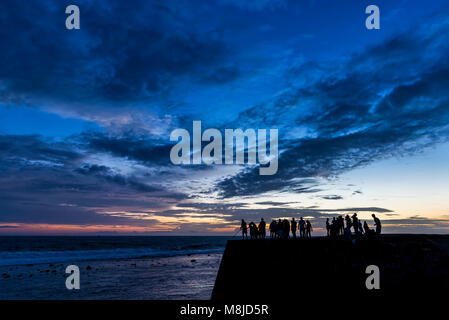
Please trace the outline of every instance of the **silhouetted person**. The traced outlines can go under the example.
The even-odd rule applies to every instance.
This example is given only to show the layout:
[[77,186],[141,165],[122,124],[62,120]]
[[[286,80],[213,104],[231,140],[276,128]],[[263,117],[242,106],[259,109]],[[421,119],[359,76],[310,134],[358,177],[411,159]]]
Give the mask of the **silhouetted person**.
[[273,219],[269,226],[270,233],[270,237],[273,238],[275,236],[276,228],[276,221],[274,220]]
[[312,226],[309,220],[307,220],[306,223],[306,237],[312,238],[311,237],[311,231],[313,231]]
[[340,229],[339,220],[334,217],[333,216],[332,222],[330,226],[330,235],[331,237],[335,237],[339,235]]
[[266,224],[263,218],[262,217],[258,227],[259,234],[261,238],[265,238],[266,234]]
[[305,237],[305,220],[304,222],[303,217],[300,217],[300,219],[298,223],[299,223],[300,237]]
[[355,234],[357,235],[359,232],[359,221],[357,217],[357,213],[354,213],[352,217],[352,223],[354,230]]
[[348,216],[350,215],[346,215],[344,219],[346,223],[346,228],[351,228],[352,226],[352,222],[350,217]]
[[248,228],[246,223],[244,219],[242,219],[241,225],[240,229],[242,230],[242,240],[244,240],[245,238],[245,234],[246,236],[246,240],[248,238],[247,229]]
[[374,218],[374,223],[376,227],[376,234],[381,234],[381,224],[380,219],[375,216],[375,214],[372,214],[373,220]]
[[256,239],[257,237],[257,227],[255,223],[254,222],[250,222],[249,224],[250,234],[250,238],[252,239]]
[[329,218],[326,219],[326,225],[327,235],[329,238],[330,234],[331,225],[330,227],[330,225]]
[[283,222],[283,228],[284,238],[288,239],[289,238],[290,228],[290,224],[288,220],[286,219],[284,219]]
[[296,218],[292,218],[291,225],[291,231],[294,239],[295,238],[296,238],[297,223],[295,219]]
[[366,221],[365,220],[363,225],[364,231],[366,236],[370,236],[371,235],[371,231],[372,231],[369,227]]
[[360,220],[358,220],[359,230],[360,233],[363,234],[363,228],[362,224]]
[[348,216],[350,215],[346,215],[345,218],[346,224],[346,228],[344,229],[345,231],[344,235],[349,239],[351,239],[351,232],[352,222],[350,217]]
[[340,215],[337,219],[339,229],[339,233],[342,235],[344,235],[344,220],[342,216]]
[[276,234],[278,238],[281,238],[283,235],[283,229],[282,225],[283,227],[282,221],[283,220],[279,219],[276,225],[277,229],[276,227]]

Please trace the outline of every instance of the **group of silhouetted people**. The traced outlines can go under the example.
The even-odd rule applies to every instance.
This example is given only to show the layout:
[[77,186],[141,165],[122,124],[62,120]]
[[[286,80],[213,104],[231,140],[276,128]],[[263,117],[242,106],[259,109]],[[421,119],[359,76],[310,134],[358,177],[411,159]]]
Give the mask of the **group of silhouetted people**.
[[352,218],[347,214],[344,219],[343,216],[333,217],[331,222],[329,222],[329,218],[326,219],[326,225],[327,235],[331,237],[336,237],[342,235],[350,239],[353,237],[352,229],[354,230],[354,234],[357,238],[362,235],[370,236],[377,235],[381,234],[381,223],[379,218],[372,214],[374,221],[375,226],[375,230],[370,229],[366,221],[362,225],[362,222],[357,218],[357,213],[353,213]]
[[[290,238],[290,231],[293,238],[296,238],[296,233],[299,226],[299,237],[306,238],[310,238],[313,230],[312,226],[309,220],[304,220],[301,216],[299,221],[296,221],[293,217],[291,223],[289,220],[285,219],[272,220],[269,226],[270,236],[272,238],[279,238],[286,239]],[[248,230],[249,228],[250,237],[251,239],[266,238],[266,223],[262,217],[258,227],[253,221],[248,224],[242,218],[240,230],[242,231],[242,239],[248,239]]]
[[[348,214],[343,219],[343,216],[333,217],[331,223],[327,217],[326,221],[326,226],[327,236],[331,237],[344,236],[349,239],[351,239],[355,236],[357,238],[363,235],[369,237],[381,234],[381,222],[373,213],[372,216],[374,220],[375,230],[370,229],[366,221],[363,224],[358,218],[356,213],[354,213],[351,218]],[[291,221],[287,219],[272,220],[269,226],[270,236],[271,238],[290,239],[290,231],[293,239],[297,237],[296,233],[299,228],[299,238],[310,238],[313,230],[312,226],[309,220],[304,220],[302,216],[300,219],[296,221],[293,217]],[[250,239],[262,239],[266,237],[266,223],[262,217],[258,226],[253,221],[248,224],[242,218],[240,229],[242,233],[242,239],[248,239],[248,228]],[[353,229],[355,233],[351,233]]]

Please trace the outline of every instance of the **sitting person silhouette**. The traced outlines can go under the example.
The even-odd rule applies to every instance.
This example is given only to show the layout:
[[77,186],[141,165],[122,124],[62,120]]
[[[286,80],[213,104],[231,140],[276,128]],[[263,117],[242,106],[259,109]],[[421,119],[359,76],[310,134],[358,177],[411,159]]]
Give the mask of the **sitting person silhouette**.
[[374,233],[374,231],[370,229],[366,221],[365,220],[363,226],[365,234],[365,235],[369,237]]
[[362,221],[358,220],[359,227],[359,231],[362,235],[364,232],[363,231],[363,227],[361,222]]

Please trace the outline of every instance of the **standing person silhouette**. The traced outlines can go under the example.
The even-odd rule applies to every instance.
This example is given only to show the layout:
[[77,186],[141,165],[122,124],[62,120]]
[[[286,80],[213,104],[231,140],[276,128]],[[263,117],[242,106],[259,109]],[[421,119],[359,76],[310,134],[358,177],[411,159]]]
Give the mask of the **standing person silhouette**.
[[326,219],[326,224],[327,236],[330,236],[330,225],[329,218]]
[[258,227],[260,237],[263,238],[265,238],[266,234],[266,224],[263,218],[262,217]]
[[357,213],[354,213],[352,217],[352,223],[354,230],[355,234],[357,235],[359,232],[359,221],[357,217]]
[[292,218],[291,225],[291,230],[294,240],[296,237],[297,223],[295,219],[296,218]]
[[380,235],[381,233],[381,224],[380,219],[375,216],[375,214],[372,214],[373,220],[374,218],[374,223],[376,227],[376,234]]
[[330,236],[333,237],[338,236],[340,232],[340,225],[339,220],[334,217],[333,216],[330,226]]
[[339,233],[342,235],[344,235],[344,221],[342,216],[340,215],[337,219],[338,224],[339,228]]
[[290,224],[288,220],[286,219],[284,219],[283,222],[283,226],[284,238],[287,239],[289,238],[290,228]]
[[276,227],[276,221],[274,220],[273,219],[269,226],[270,233],[270,237],[272,238],[275,237]]
[[300,217],[300,219],[298,223],[299,223],[300,237],[305,237],[305,220],[304,222],[303,217]]
[[346,238],[351,239],[352,234],[351,232],[352,222],[350,217],[348,216],[350,215],[346,215],[344,219],[345,219],[346,223],[345,233],[344,234]]
[[245,239],[245,235],[246,235],[246,239],[249,239],[248,238],[247,229],[248,229],[247,225],[244,219],[242,219],[241,225],[240,229],[242,230],[242,240],[244,240]]
[[278,219],[278,222],[276,224],[276,234],[278,238],[282,238],[284,235],[284,230],[282,226],[282,220],[280,219]]
[[306,223],[306,237],[311,238],[311,231],[313,231],[312,226],[309,220],[307,220]]

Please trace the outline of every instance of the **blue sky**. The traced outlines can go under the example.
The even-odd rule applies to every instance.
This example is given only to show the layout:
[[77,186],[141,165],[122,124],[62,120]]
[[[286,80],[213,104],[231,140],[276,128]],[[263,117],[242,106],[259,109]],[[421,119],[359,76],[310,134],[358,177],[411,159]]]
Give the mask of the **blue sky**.
[[[377,1],[381,14],[381,30],[366,30],[365,25],[367,1],[293,1],[273,0],[245,1],[229,0],[205,1],[31,1],[26,4],[7,0],[0,4],[1,17],[5,27],[0,30],[0,206],[0,233],[47,233],[232,234],[240,218],[251,219],[308,216],[319,233],[326,217],[357,211],[364,220],[376,211],[389,232],[424,232],[447,233],[449,226],[448,182],[449,90],[449,8],[444,1]],[[204,128],[275,128],[279,130],[279,170],[275,176],[259,176],[257,167],[230,165],[173,166],[170,161],[170,132],[176,128],[191,129],[193,120],[201,120]],[[81,12],[81,30],[65,30],[65,6],[77,3]]]

